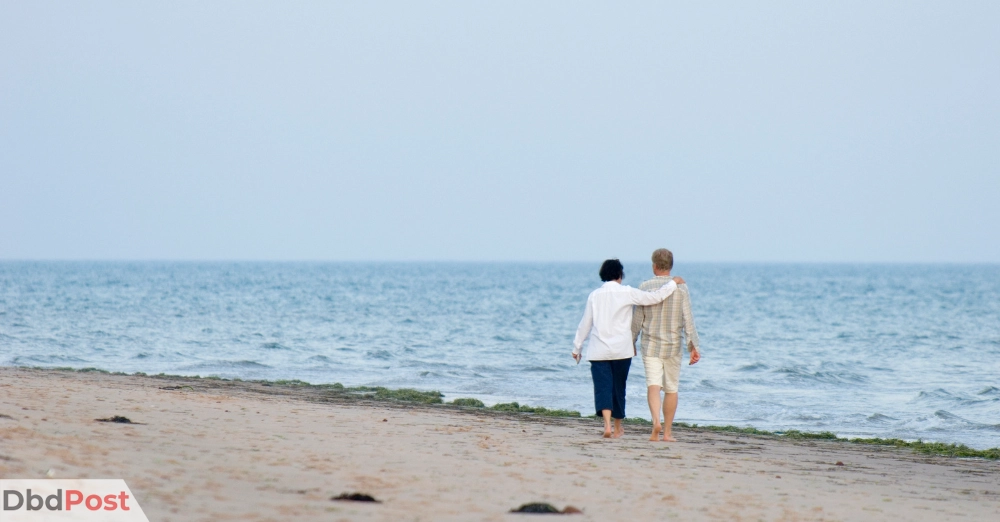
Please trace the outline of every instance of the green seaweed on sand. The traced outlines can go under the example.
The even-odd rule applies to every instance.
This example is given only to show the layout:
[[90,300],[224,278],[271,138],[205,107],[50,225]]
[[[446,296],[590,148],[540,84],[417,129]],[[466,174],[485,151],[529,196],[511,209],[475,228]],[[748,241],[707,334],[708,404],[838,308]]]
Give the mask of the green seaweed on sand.
[[831,440],[838,440],[838,435],[828,431],[816,433],[808,432],[803,432],[796,430],[783,431],[778,434],[786,438],[797,439]]
[[449,404],[457,406],[464,407],[485,408],[485,404],[481,400],[473,398],[458,398],[449,403]]
[[519,404],[515,401],[510,403],[503,403],[497,404],[489,408],[495,411],[525,413],[530,413],[542,416],[555,417],[569,417],[580,418],[580,413],[576,411],[557,409],[550,409],[542,407],[533,407]]
[[751,426],[746,427],[728,426],[701,426],[694,424],[675,422],[673,426],[699,430],[769,437],[779,437],[797,440],[827,440],[844,442],[854,444],[885,446],[910,449],[920,454],[965,458],[981,458],[991,460],[1000,460],[1000,448],[991,448],[983,450],[977,450],[961,444],[952,444],[918,441],[907,441],[899,439],[865,438],[851,438],[839,437],[830,431],[815,433],[793,430],[773,432],[758,429]]
[[443,394],[437,391],[423,391],[409,388],[393,389],[382,387],[374,387],[360,386],[358,387],[345,388],[346,392],[369,394],[376,400],[387,400],[405,402],[410,402],[424,404],[442,404]]
[[911,449],[921,454],[966,458],[982,458],[992,460],[1000,460],[1000,448],[992,448],[978,451],[963,444],[951,444],[917,441],[906,441],[899,439],[862,438],[849,439],[850,443],[872,445],[891,446]]
[[729,426],[700,426],[697,424],[691,424],[680,422],[674,422],[672,426],[676,427],[696,429],[708,431],[761,436],[780,436],[780,433],[771,432],[758,429],[752,426],[742,427],[727,425]]
[[280,380],[270,381],[270,384],[280,386],[289,386],[293,387],[306,386],[312,386],[310,383],[296,379],[290,380]]
[[375,398],[382,400],[393,400],[405,402],[412,402],[426,404],[442,404],[444,394],[436,391],[423,391],[405,388],[399,389],[391,389],[379,387],[376,391]]

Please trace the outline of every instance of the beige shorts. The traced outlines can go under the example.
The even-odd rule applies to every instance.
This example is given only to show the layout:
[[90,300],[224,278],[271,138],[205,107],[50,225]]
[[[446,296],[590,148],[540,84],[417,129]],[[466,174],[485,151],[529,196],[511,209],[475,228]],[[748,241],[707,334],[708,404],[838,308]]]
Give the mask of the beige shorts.
[[650,357],[643,356],[642,359],[644,367],[647,386],[660,386],[667,393],[677,393],[679,386],[679,378],[681,362],[681,353],[676,356],[668,358]]

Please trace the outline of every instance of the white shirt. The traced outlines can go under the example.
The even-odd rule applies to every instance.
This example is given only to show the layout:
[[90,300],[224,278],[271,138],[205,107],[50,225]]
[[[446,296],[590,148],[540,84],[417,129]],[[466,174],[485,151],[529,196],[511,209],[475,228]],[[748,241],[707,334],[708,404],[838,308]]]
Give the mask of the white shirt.
[[647,306],[660,303],[672,294],[677,287],[675,281],[671,280],[657,291],[648,292],[622,285],[616,281],[606,282],[589,295],[583,318],[580,323],[574,342],[574,354],[581,354],[584,342],[589,338],[587,361],[598,361],[632,358],[635,354],[631,329],[633,305]]

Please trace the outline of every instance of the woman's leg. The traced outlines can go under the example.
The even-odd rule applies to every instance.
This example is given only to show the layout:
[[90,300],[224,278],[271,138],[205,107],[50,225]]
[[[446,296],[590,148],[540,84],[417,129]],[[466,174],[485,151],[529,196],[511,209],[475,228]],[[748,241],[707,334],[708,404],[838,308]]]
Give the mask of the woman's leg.
[[613,384],[612,416],[615,420],[615,432],[613,436],[617,438],[623,435],[624,431],[621,422],[625,417],[625,399],[627,379],[631,363],[631,358],[617,360],[611,361]]
[[614,382],[611,361],[591,361],[591,370],[594,386],[594,397],[596,414],[604,419],[605,427],[603,437],[608,438],[612,437],[611,419],[613,411],[613,386]]

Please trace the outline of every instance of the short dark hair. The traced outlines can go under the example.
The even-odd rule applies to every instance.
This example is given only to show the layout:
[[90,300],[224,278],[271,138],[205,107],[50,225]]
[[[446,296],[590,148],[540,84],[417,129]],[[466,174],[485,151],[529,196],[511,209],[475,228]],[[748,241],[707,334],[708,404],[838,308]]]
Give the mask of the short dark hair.
[[616,280],[622,278],[624,272],[622,263],[617,259],[609,259],[604,261],[599,272],[601,280],[604,282]]

